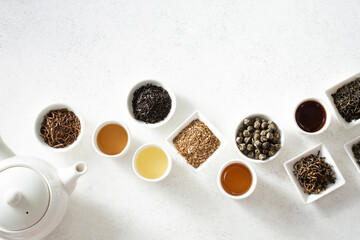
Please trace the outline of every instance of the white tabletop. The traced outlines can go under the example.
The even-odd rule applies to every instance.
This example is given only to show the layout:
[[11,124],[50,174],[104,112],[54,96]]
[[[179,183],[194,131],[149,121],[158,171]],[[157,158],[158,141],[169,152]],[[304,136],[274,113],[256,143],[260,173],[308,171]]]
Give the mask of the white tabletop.
[[[244,1],[154,1],[132,0],[70,1],[40,0],[36,1],[2,0],[0,6],[0,132],[4,140],[18,154],[35,156],[45,159],[57,166],[67,166],[79,160],[86,161],[89,171],[79,181],[78,186],[69,203],[68,211],[62,223],[47,239],[51,240],[70,239],[82,240],[95,239],[342,239],[357,239],[360,233],[359,221],[360,213],[360,176],[345,152],[343,144],[359,135],[359,126],[346,131],[334,116],[328,131],[318,136],[306,136],[299,133],[293,125],[293,109],[298,101],[307,97],[325,98],[324,90],[360,71],[360,4],[359,0],[333,1],[250,0]],[[196,174],[172,154],[174,159],[172,172],[164,181],[155,184],[142,181],[133,172],[131,163],[132,155],[141,144],[152,142],[166,146],[165,139],[179,124],[195,110],[201,111],[223,134],[229,142],[225,150],[202,171]],[[278,159],[266,164],[252,164],[258,175],[258,186],[249,198],[237,201],[225,197],[217,188],[216,177],[220,166],[228,160],[240,157],[232,144],[235,128],[242,117],[258,112],[273,116],[286,134],[286,143]],[[319,143],[325,144],[347,181],[344,186],[312,204],[304,205],[283,167],[283,162]],[[44,150],[35,140],[33,128],[34,118],[42,107],[54,101],[68,102],[78,108],[86,122],[84,138],[78,147],[67,153],[54,153]],[[168,83],[176,93],[178,105],[174,116],[166,125],[157,129],[145,129],[132,121],[126,110],[126,96],[133,83],[144,79],[157,79]],[[134,138],[129,153],[123,159],[111,160],[98,156],[91,146],[91,135],[97,124],[110,119],[119,119],[127,124]]]

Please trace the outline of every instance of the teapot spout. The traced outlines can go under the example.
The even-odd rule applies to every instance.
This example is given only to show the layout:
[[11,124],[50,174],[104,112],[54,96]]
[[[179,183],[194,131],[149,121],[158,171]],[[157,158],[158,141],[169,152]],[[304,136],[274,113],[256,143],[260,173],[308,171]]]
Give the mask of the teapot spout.
[[15,155],[12,151],[4,142],[1,137],[0,135],[0,160],[3,160],[9,158],[13,156],[15,156]]
[[71,167],[59,169],[58,172],[59,177],[69,195],[74,191],[78,178],[84,174],[87,170],[87,165],[83,162],[78,162],[71,166]]

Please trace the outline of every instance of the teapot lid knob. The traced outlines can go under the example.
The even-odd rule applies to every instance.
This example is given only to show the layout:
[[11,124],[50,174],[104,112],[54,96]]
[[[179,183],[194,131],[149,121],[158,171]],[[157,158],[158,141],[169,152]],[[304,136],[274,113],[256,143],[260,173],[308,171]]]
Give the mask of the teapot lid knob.
[[7,231],[21,231],[30,228],[39,222],[47,212],[50,201],[50,193],[48,184],[44,177],[34,169],[23,166],[13,166],[15,167],[10,167],[3,170],[0,169],[0,229],[4,229]]
[[16,207],[22,200],[23,199],[23,195],[22,193],[18,191],[11,190],[4,195],[5,199],[4,199],[8,205],[12,207]]

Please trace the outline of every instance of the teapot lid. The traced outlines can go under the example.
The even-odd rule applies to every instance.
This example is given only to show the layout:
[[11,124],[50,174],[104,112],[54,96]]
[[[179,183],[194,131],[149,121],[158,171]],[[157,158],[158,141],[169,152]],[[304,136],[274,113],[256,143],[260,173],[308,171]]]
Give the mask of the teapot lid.
[[43,177],[37,172],[31,168],[20,166],[3,169],[0,173],[0,228],[10,231],[20,231],[31,227],[40,221],[45,214],[48,208],[50,200],[50,194],[48,185]]

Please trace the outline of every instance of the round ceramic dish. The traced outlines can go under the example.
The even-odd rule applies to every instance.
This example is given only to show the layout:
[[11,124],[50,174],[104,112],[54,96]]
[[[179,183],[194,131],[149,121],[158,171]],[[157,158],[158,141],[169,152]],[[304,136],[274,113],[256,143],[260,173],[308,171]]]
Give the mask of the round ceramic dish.
[[[331,120],[331,113],[329,108],[325,102],[325,101],[322,100],[317,98],[308,98],[303,100],[298,104],[296,106],[293,113],[293,121],[297,129],[302,133],[309,135],[317,135],[322,133],[327,129],[330,124]],[[326,114],[326,120],[324,125],[319,131],[313,132],[307,132],[300,128],[297,123],[296,120],[296,111],[300,105],[307,101],[313,101],[317,102],[321,104],[325,110]]]
[[[45,148],[52,151],[57,152],[65,152],[70,150],[76,146],[79,143],[83,136],[83,134],[85,130],[85,124],[83,119],[81,115],[77,109],[68,104],[62,103],[55,103],[46,107],[41,110],[36,118],[34,126],[34,130],[35,136],[38,142]],[[80,133],[76,141],[70,145],[64,148],[54,148],[45,143],[44,139],[41,137],[40,132],[41,124],[43,121],[44,117],[49,111],[59,109],[63,109],[61,108],[66,108],[70,111],[74,112],[74,113],[78,118],[80,120],[81,128]]]
[[[145,144],[138,148],[133,157],[132,163],[134,172],[140,179],[150,182],[158,182],[166,178],[170,172],[172,167],[172,160],[170,154],[162,147],[156,144],[147,143],[149,144]],[[159,178],[155,179],[151,179],[143,177],[138,171],[136,164],[137,158],[139,154],[143,149],[147,148],[150,147],[156,147],[162,150],[166,155],[168,162],[168,166],[164,174]]]
[[[278,123],[274,118],[268,116],[263,114],[257,113],[248,116],[242,119],[238,125],[235,131],[233,140],[232,140],[238,153],[242,156],[243,159],[256,163],[267,163],[273,160],[277,157],[284,147],[285,135]],[[235,140],[236,139],[239,128],[243,126],[243,123],[244,119],[249,118],[255,118],[253,117],[258,117],[263,118],[274,121],[280,134],[281,143],[281,148],[277,151],[275,155],[264,160],[260,160],[247,157],[247,156],[240,151]]]
[[[235,160],[230,160],[224,164],[223,164],[218,173],[217,180],[218,187],[221,192],[225,195],[231,198],[236,199],[243,199],[251,195],[254,191],[256,187],[257,183],[257,176],[255,171],[251,166],[251,165],[246,162],[246,161],[234,159]],[[252,184],[249,190],[245,193],[241,195],[235,196],[230,194],[225,191],[221,183],[221,177],[222,173],[226,167],[234,163],[239,163],[245,165],[250,171],[252,175]]]
[[[116,158],[118,158],[125,155],[128,152],[131,141],[131,135],[130,131],[126,125],[125,124],[115,120],[111,120],[102,123],[97,126],[93,133],[92,138],[92,144],[95,151],[101,156],[113,159]],[[99,131],[105,126],[110,124],[115,124],[119,125],[124,128],[128,136],[128,139],[127,144],[124,149],[120,153],[113,155],[106,154],[102,152],[98,146],[97,142],[97,138]]]
[[[134,85],[131,89],[128,95],[127,102],[127,108],[129,113],[133,120],[140,124],[141,125],[150,128],[156,128],[161,126],[167,123],[171,118],[174,115],[176,107],[176,97],[174,93],[168,85],[159,81],[155,80],[143,80]],[[151,124],[153,123],[146,123],[138,120],[134,117],[132,104],[133,96],[135,91],[142,86],[146,85],[147,84],[151,84],[162,87],[163,88],[169,93],[171,100],[171,107],[170,111],[165,119],[157,123]]]

